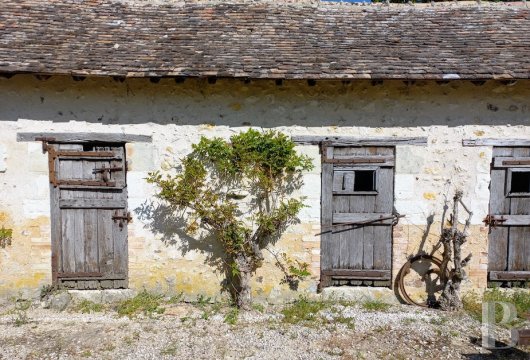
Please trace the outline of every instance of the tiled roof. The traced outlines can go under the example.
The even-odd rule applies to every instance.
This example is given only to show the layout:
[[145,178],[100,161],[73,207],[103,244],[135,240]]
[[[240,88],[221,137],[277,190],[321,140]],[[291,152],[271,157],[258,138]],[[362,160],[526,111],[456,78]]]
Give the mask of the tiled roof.
[[67,0],[60,1],[2,0],[0,4],[0,72],[113,76],[216,76],[223,77],[337,79],[453,79],[530,78],[530,10],[524,7],[493,6],[483,7],[457,7],[313,6],[293,6],[269,4],[251,4],[139,5],[101,0]]

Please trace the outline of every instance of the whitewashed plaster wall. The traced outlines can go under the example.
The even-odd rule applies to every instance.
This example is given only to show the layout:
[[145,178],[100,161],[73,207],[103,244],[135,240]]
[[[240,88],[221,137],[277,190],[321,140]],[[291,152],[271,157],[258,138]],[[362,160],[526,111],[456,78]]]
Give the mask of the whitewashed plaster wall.
[[[2,194],[0,198],[0,221],[17,230],[13,248],[0,250],[0,267],[9,269],[10,275],[0,275],[0,289],[31,287],[49,281],[49,197],[47,156],[43,154],[40,143],[21,143],[16,141],[16,132],[118,132],[152,135],[153,143],[127,144],[130,170],[128,174],[129,206],[136,218],[129,231],[131,272],[137,271],[139,278],[144,270],[139,264],[150,259],[163,265],[184,260],[202,264],[201,255],[192,251],[184,254],[176,247],[166,247],[140,213],[152,199],[154,189],[143,180],[148,172],[159,168],[170,170],[201,136],[229,136],[250,127],[273,128],[288,134],[341,135],[364,137],[399,136],[428,136],[428,147],[398,146],[396,150],[395,189],[395,208],[406,216],[400,224],[422,227],[430,214],[440,215],[446,194],[451,196],[455,188],[464,190],[464,200],[474,212],[473,224],[479,226],[488,209],[489,193],[489,167],[492,152],[490,147],[462,147],[462,138],[530,138],[530,81],[522,81],[510,86],[494,80],[480,86],[464,81],[446,83],[385,81],[382,85],[367,81],[347,82],[317,82],[316,86],[310,86],[304,81],[286,81],[279,87],[272,81],[219,80],[211,85],[204,79],[188,79],[182,84],[166,78],[156,84],[144,79],[128,79],[123,83],[104,78],[89,78],[83,81],[74,81],[68,77],[53,77],[43,82],[29,75],[18,75],[8,79],[0,78],[0,178]],[[318,242],[320,211],[320,159],[317,146],[299,146],[299,150],[315,158],[315,170],[305,175],[305,185],[301,191],[309,206],[300,215],[301,223],[309,226],[298,234],[308,242]],[[279,242],[279,248],[283,246],[299,258],[310,261],[317,270],[319,262],[319,246],[292,246],[287,242]],[[154,280],[161,289],[179,281],[173,277],[164,284]],[[17,282],[17,270],[33,280]],[[200,270],[204,276],[219,277],[203,266]],[[487,251],[486,238],[481,238],[481,252]],[[307,289],[315,291],[316,275]],[[30,256],[19,257],[17,250],[29,252]],[[282,292],[273,287],[265,293]]]

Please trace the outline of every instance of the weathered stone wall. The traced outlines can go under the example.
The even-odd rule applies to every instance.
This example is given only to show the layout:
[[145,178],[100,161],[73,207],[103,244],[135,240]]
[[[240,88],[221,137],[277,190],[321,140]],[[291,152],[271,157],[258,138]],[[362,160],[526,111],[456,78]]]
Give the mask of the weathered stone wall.
[[[434,214],[435,223],[430,230],[429,242],[435,242],[444,198],[458,188],[464,189],[464,200],[474,212],[472,231],[467,249],[474,253],[468,286],[485,287],[487,265],[487,231],[480,224],[488,209],[489,164],[493,153],[489,147],[461,147],[462,138],[499,137],[530,138],[530,81],[520,81],[514,85],[493,81],[480,85],[457,81],[444,84],[433,82],[417,82],[412,84],[396,81],[375,84],[369,81],[346,82],[317,82],[316,86],[310,86],[304,81],[286,81],[280,87],[273,81],[218,80],[214,85],[204,80],[189,79],[182,83],[163,78],[158,84],[142,79],[128,79],[122,83],[103,78],[90,78],[77,82],[67,77],[53,77],[43,82],[27,75],[18,75],[8,79],[0,78],[0,225],[15,228],[13,246],[0,250],[0,297],[26,292],[35,293],[39,287],[51,282],[49,198],[47,155],[43,154],[40,143],[21,143],[16,141],[16,132],[39,131],[64,131],[123,132],[153,135],[153,143],[127,144],[127,151],[130,168],[128,175],[129,206],[135,218],[129,229],[129,266],[130,286],[134,289],[146,288],[163,292],[184,292],[192,298],[199,294],[217,296],[222,276],[205,263],[205,255],[196,249],[186,249],[187,240],[176,237],[169,228],[154,220],[151,211],[154,189],[144,181],[147,172],[159,168],[170,170],[201,136],[228,136],[249,127],[274,128],[289,134],[331,134],[360,136],[428,136],[428,147],[398,146],[396,150],[395,186],[395,208],[405,216],[395,229],[393,251],[394,275],[409,254],[417,252],[428,216]],[[315,158],[315,169],[306,175],[301,194],[307,196],[307,207],[300,216],[301,223],[288,229],[274,250],[311,263],[314,277],[300,285],[300,291],[315,292],[318,281],[320,253],[320,159],[317,146],[300,146],[299,150]],[[299,296],[280,283],[281,272],[275,267],[271,255],[267,253],[267,263],[255,276],[254,292],[262,298],[272,300]]]

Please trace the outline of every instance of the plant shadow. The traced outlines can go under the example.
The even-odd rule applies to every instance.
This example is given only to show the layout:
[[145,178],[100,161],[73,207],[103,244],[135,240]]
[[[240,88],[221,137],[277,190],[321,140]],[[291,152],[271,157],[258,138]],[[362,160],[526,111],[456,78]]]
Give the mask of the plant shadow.
[[437,282],[439,279],[439,274],[436,274],[436,270],[434,265],[436,265],[436,259],[433,259],[433,255],[437,248],[435,245],[430,252],[426,252],[426,244],[431,231],[432,226],[434,222],[434,213],[431,213],[426,219],[426,226],[423,231],[421,240],[417,250],[414,254],[409,255],[406,263],[401,267],[396,276],[393,288],[395,295],[402,304],[410,304],[410,299],[406,293],[406,276],[411,275],[422,280],[420,285],[417,281],[413,282],[426,293],[424,306],[433,306],[436,302],[436,292],[440,290]]
[[[188,213],[156,199],[146,201],[133,210],[137,217],[151,233],[167,247],[177,247],[183,257],[190,252],[197,252],[204,256],[204,263],[212,268],[216,274],[221,274],[223,279],[220,284],[223,292],[228,293],[234,300],[237,290],[233,285],[235,276],[228,257],[221,242],[217,240],[213,234],[206,231],[191,235],[188,230]],[[231,199],[240,206],[238,216],[247,217],[257,212],[270,209],[266,203],[259,198],[257,189],[249,187],[245,189],[247,193],[243,199]],[[259,243],[259,249],[263,250],[275,245],[289,226],[300,223],[300,219],[296,218],[287,223],[280,225],[274,234],[265,236]],[[289,195],[303,187],[303,175],[288,175],[277,189],[278,194]],[[298,290],[299,279],[289,275],[287,267],[280,265],[280,255],[268,250],[276,260],[276,264],[284,275],[282,282],[288,285],[291,290]],[[218,184],[224,186],[228,193],[241,191],[238,180]],[[251,198],[244,202],[247,197]]]

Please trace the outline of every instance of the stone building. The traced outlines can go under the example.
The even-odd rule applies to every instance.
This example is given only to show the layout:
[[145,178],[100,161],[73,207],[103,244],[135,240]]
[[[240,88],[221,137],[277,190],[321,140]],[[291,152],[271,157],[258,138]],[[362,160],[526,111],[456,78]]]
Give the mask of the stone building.
[[[125,287],[170,293],[181,292],[192,298],[200,294],[218,297],[222,276],[204,261],[206,255],[175,234],[156,206],[155,191],[145,180],[148,172],[158,169],[170,171],[201,137],[226,137],[251,127],[283,131],[299,143],[298,150],[314,158],[314,170],[306,173],[301,191],[308,206],[300,214],[300,223],[289,227],[274,249],[311,264],[312,276],[295,291],[280,283],[282,275],[270,253],[252,284],[255,296],[272,301],[296,297],[303,292],[316,292],[319,285],[389,286],[409,255],[430,250],[438,238],[443,203],[459,188],[464,192],[464,201],[473,213],[466,251],[473,253],[465,286],[481,289],[490,284],[521,285],[530,274],[530,126],[530,12],[522,2],[505,5],[440,3],[432,6],[242,3],[191,4],[61,0],[4,0],[0,6],[0,227],[13,229],[12,244],[0,249],[0,297],[21,293],[36,294],[41,286],[54,283],[76,288]],[[374,220],[348,232],[328,231],[345,223]],[[404,215],[395,225],[388,217],[396,213]],[[486,215],[497,215],[489,225],[482,223]]]

